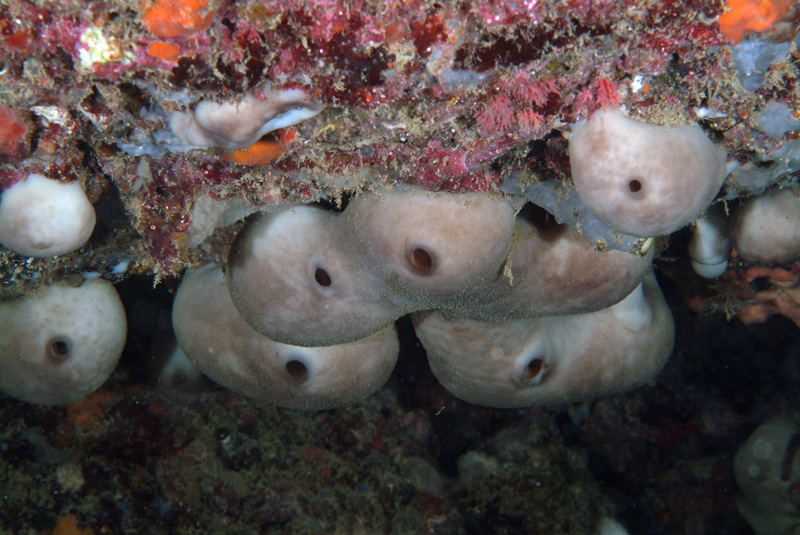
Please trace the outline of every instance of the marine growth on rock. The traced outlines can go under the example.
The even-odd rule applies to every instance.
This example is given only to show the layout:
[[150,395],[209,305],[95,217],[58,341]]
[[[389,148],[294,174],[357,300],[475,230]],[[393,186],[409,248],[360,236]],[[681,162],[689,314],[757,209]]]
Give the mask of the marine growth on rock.
[[[535,407],[585,402],[565,408],[574,427],[604,397],[676,379],[668,364],[711,342],[689,343],[686,323],[738,318],[746,325],[781,315],[800,327],[800,161],[797,30],[800,10],[789,1],[557,1],[175,0],[56,2],[0,0],[0,392],[29,404],[66,405],[141,382],[169,339],[173,364],[163,370],[161,394],[180,403],[203,399],[206,380],[263,403],[310,411],[374,403],[389,380],[393,396],[412,398],[422,389],[442,406],[471,404],[536,411]],[[757,455],[748,441],[737,460],[744,514],[759,534],[770,532],[751,465]],[[474,520],[465,511],[458,521],[425,517],[419,532],[465,532],[492,524],[491,515]],[[245,463],[235,440],[221,439],[217,452],[231,467]],[[477,454],[461,458],[465,471],[494,474],[496,465]],[[80,528],[69,515],[36,526],[37,533]],[[418,354],[427,357],[429,382],[420,381],[404,360]],[[649,416],[672,404],[655,391]],[[767,424],[768,441],[784,444],[787,438]],[[659,434],[666,443],[686,430]],[[406,533],[400,520],[389,531]]]

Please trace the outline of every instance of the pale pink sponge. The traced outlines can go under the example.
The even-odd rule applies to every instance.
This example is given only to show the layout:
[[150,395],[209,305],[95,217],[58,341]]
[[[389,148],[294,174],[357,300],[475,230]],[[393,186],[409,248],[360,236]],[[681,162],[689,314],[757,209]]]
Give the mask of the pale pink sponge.
[[268,90],[265,98],[260,99],[248,94],[240,100],[220,103],[204,100],[197,104],[193,111],[173,112],[169,119],[170,130],[179,138],[190,145],[200,148],[215,146],[230,149],[238,149],[245,148],[253,144],[266,133],[299,123],[318,114],[325,107],[321,104],[311,100],[306,93],[298,89]]
[[454,395],[472,403],[496,407],[520,407],[545,404],[565,403],[627,390],[640,386],[655,377],[669,358],[673,347],[674,327],[671,314],[654,279],[651,275],[625,299],[609,308],[587,314],[533,319],[497,324],[461,319],[451,319],[437,312],[423,312],[412,315],[417,335],[427,352],[432,370],[441,383]]
[[800,457],[797,446],[800,427],[795,419],[787,415],[773,418],[760,426],[737,450],[734,460],[734,473],[741,492],[737,497],[737,505],[741,514],[751,526],[756,535],[792,534],[797,532],[798,524],[797,499],[797,489],[800,485]]
[[728,232],[728,221],[723,204],[719,203],[707,210],[706,214],[695,221],[693,235],[688,245],[688,249],[693,269],[696,273],[705,278],[715,278],[720,276],[727,270],[731,249],[731,243]]
[[697,125],[659,126],[634,120],[613,111],[599,111],[589,120],[578,123],[574,128],[569,143],[571,171],[576,190],[581,200],[591,212],[607,225],[626,234],[642,237],[667,235],[698,218],[720,190],[727,172],[726,156]]
[[536,317],[592,312],[615,304],[634,290],[651,270],[652,249],[642,256],[617,250],[602,252],[594,251],[591,242],[570,225],[559,225],[549,218],[525,218],[518,216],[513,251],[506,263],[508,270],[491,288],[489,295],[478,311],[467,317],[491,321],[505,321]]
[[738,255],[749,262],[767,266],[782,265],[800,259],[800,196],[788,187],[771,191],[762,195],[746,199],[734,213],[730,225],[730,236]]
[[65,404],[85,397],[100,387],[113,372],[125,343],[127,331],[125,310],[113,285],[100,279],[85,281],[77,288],[64,285],[53,285],[45,287],[41,295],[33,295],[0,304],[0,391],[27,402],[51,405]]
[[178,342],[185,353],[204,373],[222,385],[250,397],[289,408],[318,410],[352,403],[368,396],[383,385],[393,370],[400,349],[394,325],[388,325],[368,337],[349,343],[324,347],[299,347],[276,342],[256,332],[241,317],[231,301],[224,276],[219,266],[209,265],[186,273],[176,296],[173,308],[173,325]]
[[[498,406],[516,406],[567,401],[624,390],[641,384],[657,373],[672,349],[672,320],[652,275],[653,252],[595,251],[588,239],[574,229],[520,209],[516,201],[485,193],[445,194],[400,186],[363,193],[351,199],[341,214],[310,206],[297,206],[251,218],[234,242],[228,262],[228,291],[235,309],[239,341],[252,338],[252,344],[281,343],[296,346],[334,346],[369,343],[368,336],[383,337],[395,319],[412,312],[419,336],[428,351],[433,370],[452,393],[473,402]],[[229,351],[213,343],[224,338],[191,331],[175,317],[176,331],[186,354],[222,384],[229,377],[239,385],[231,388],[281,404],[280,398],[258,393],[261,383],[247,386],[255,374],[290,386],[305,377],[316,360],[309,356],[302,366],[287,363],[288,356],[257,364],[265,369],[248,376],[244,369],[256,370],[255,349]],[[180,291],[175,306],[182,316],[212,314],[210,302],[183,303]],[[522,377],[548,374],[544,386],[533,389]],[[208,362],[226,362],[220,370],[208,372]],[[212,320],[190,320],[209,326]],[[294,347],[289,355],[306,354]],[[217,359],[226,350],[231,358]],[[192,344],[205,344],[207,351]]]
[[415,188],[399,186],[392,190],[365,194],[352,199],[341,218],[342,234],[350,237],[345,248],[356,260],[406,301],[413,302],[415,309],[447,306],[448,301],[466,305],[469,296],[482,291],[501,276],[504,263],[512,247],[516,208],[509,202],[480,193],[449,194],[428,192]]
[[344,252],[339,244],[335,213],[311,206],[296,206],[282,211],[254,216],[239,234],[232,247],[228,265],[230,295],[236,307],[248,323],[264,335],[284,343],[307,346],[332,345],[356,340],[378,331],[408,311],[404,308],[398,308],[393,297],[379,280],[368,272],[365,267]]
[[38,174],[32,174],[0,193],[0,244],[24,256],[35,257],[49,257],[68,253],[78,248],[88,240],[94,228],[96,218],[94,209],[78,182],[62,183]]

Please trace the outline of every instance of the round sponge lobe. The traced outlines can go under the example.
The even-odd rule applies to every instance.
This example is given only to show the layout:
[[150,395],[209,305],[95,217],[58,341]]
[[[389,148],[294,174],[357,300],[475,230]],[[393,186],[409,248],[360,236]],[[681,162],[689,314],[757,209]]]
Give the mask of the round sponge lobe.
[[73,402],[87,396],[101,386],[113,372],[125,343],[127,330],[125,311],[116,291],[111,283],[98,279],[84,282],[80,287],[75,288],[63,285],[52,285],[45,288],[42,295],[25,297],[0,304],[0,381],[0,390],[11,396],[31,403],[57,405]]
[[393,370],[399,351],[399,344],[394,326],[390,325],[363,339],[344,344],[325,347],[300,347],[275,342],[252,329],[239,314],[229,296],[224,275],[218,265],[210,265],[187,272],[179,288],[173,307],[173,324],[177,340],[186,355],[207,375],[222,385],[249,397],[293,409],[318,410],[349,404],[367,397],[383,385]]
[[630,294],[652,270],[651,263],[655,252],[651,249],[645,256],[616,250],[601,252],[594,250],[590,241],[570,225],[554,223],[549,217],[546,221],[530,220],[519,217],[517,221],[516,238],[508,264],[510,276],[504,276],[493,285],[488,298],[474,311],[464,317],[486,321],[506,321],[537,317],[588,313],[608,307],[620,301]]
[[426,351],[432,371],[445,388],[454,395],[468,402],[491,407],[524,407],[537,405],[566,403],[619,392],[638,387],[653,378],[665,364],[673,348],[674,328],[671,314],[654,278],[651,274],[627,297],[613,306],[588,314],[529,319],[505,323],[490,323],[447,317],[434,310],[411,314],[416,334]]
[[635,236],[646,237],[670,234],[698,218],[720,190],[727,171],[725,156],[697,125],[661,126],[637,121],[612,111],[602,111],[595,114],[591,120],[576,124],[570,139],[569,147],[572,175],[576,190],[581,200],[591,212],[607,225],[621,232]]
[[797,446],[797,438],[800,433],[800,427],[795,419],[787,415],[774,417],[760,426],[738,449],[734,458],[734,473],[740,489],[737,504],[740,513],[749,523],[757,535],[789,534],[797,531],[797,503],[795,490],[800,482],[800,457]]
[[78,248],[88,240],[94,228],[96,218],[94,209],[78,182],[61,183],[39,174],[32,174],[2,192],[0,199],[0,244],[24,256],[35,257],[49,257],[68,253]]
[[752,263],[769,266],[786,264],[800,258],[800,196],[788,188],[771,191],[759,196],[748,198],[736,211],[731,219],[730,235],[739,256]]
[[731,243],[728,233],[728,221],[721,203],[709,209],[703,217],[698,218],[695,222],[695,229],[688,245],[688,250],[693,270],[699,275],[705,278],[715,278],[720,276],[726,271],[731,251]]
[[414,303],[417,309],[446,306],[450,301],[465,301],[469,296],[493,283],[501,276],[503,264],[511,249],[515,224],[515,208],[505,200],[482,193],[449,194],[428,192],[419,189],[400,186],[389,191],[370,193],[352,199],[342,217],[343,235],[356,237],[349,242],[352,255],[400,296]]
[[317,114],[325,107],[321,104],[310,100],[306,93],[298,89],[291,89],[280,91],[269,91],[266,99],[259,99],[247,94],[241,100],[220,103],[206,100],[201,101],[193,112],[175,112],[170,116],[169,123],[170,128],[175,135],[191,145],[199,147],[215,146],[231,149],[247,148],[268,132],[296,124]]
[[360,339],[392,323],[407,311],[397,307],[386,287],[337,246],[334,233],[337,218],[335,213],[314,206],[296,206],[281,211],[253,216],[236,238],[231,250],[228,266],[230,296],[243,318],[260,333],[279,342],[302,346],[334,345]]

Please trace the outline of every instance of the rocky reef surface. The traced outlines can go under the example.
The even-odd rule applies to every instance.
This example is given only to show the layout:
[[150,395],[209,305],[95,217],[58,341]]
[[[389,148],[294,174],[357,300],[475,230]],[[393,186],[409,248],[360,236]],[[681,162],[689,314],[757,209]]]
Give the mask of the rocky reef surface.
[[[797,420],[800,376],[800,208],[797,194],[800,163],[797,24],[800,10],[787,1],[536,1],[206,0],[0,1],[0,392],[0,510],[0,531],[19,534],[120,533],[437,533],[608,533],[606,519],[616,519],[632,533],[789,534],[800,525],[796,423],[762,433],[786,452],[766,458],[755,434],[733,468],[736,451],[758,427],[776,416]],[[397,329],[377,378],[359,390],[345,381],[302,397],[291,390],[317,388],[321,360],[296,356],[277,361],[288,391],[259,389],[272,380],[253,373],[232,337],[233,365],[216,373],[177,336],[190,361],[175,359],[172,305],[186,270],[212,263],[222,266],[235,306],[224,303],[250,336],[315,347]],[[499,342],[464,373],[468,350],[447,342],[432,372],[425,361],[435,345],[414,334],[432,313],[457,326],[445,336],[458,343],[460,319],[493,326],[522,321],[532,330],[570,332],[559,320],[606,313],[649,276],[651,262],[665,299],[659,331],[641,336],[649,362],[635,367],[607,329],[596,328],[591,341],[610,338],[611,357],[591,345],[575,359],[559,360],[564,348],[520,349],[526,360],[507,363],[515,390],[549,393],[541,398],[501,386]],[[269,250],[310,248],[311,263],[288,264],[281,276],[305,275],[323,298],[336,293],[339,273],[357,273],[357,296],[381,312],[358,315],[343,328],[310,318],[329,303],[274,296],[266,313],[253,311],[263,286],[231,284],[256,258],[254,222],[308,211],[311,233],[270,242]],[[99,314],[115,326],[102,343],[76,334],[96,327],[91,312],[32,307],[54,293],[102,286],[112,303]],[[319,412],[300,412],[255,401],[206,380],[194,364],[216,381],[255,398],[303,408],[339,407]],[[617,314],[629,329],[655,315],[655,304],[642,315]],[[98,367],[66,368],[87,346]],[[44,345],[43,361],[27,366],[27,344]],[[282,331],[261,318],[291,315],[298,321]],[[391,257],[404,232],[421,239]],[[207,321],[215,310],[205,305],[187,308]],[[623,269],[605,266],[613,254],[628,259]],[[451,394],[483,404],[523,408],[485,409]],[[563,248],[580,252],[538,259]],[[588,399],[645,384],[632,392]],[[546,278],[558,291],[536,286]]]

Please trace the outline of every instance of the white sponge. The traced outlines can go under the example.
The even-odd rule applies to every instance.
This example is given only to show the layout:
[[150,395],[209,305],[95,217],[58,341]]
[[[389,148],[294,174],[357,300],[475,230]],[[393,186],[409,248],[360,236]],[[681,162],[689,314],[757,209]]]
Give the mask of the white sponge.
[[749,262],[769,266],[784,265],[800,259],[800,196],[789,188],[770,190],[762,195],[746,199],[734,214],[731,223],[731,238],[740,257]]
[[98,279],[86,281],[78,288],[61,285],[47,286],[41,296],[29,296],[0,304],[0,391],[27,402],[54,405],[69,403],[85,397],[101,386],[113,372],[125,344],[127,330],[125,310],[113,285],[106,281]]
[[0,196],[0,244],[24,256],[35,257],[49,257],[68,253],[78,248],[88,240],[94,228],[96,220],[95,211],[78,182],[61,183],[38,174],[32,174],[7,189]]

